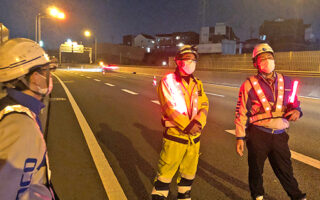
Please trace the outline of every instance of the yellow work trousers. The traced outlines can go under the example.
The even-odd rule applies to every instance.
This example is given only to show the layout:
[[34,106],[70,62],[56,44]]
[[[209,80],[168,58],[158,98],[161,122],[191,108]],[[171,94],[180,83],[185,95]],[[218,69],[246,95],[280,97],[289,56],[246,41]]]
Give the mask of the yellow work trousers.
[[189,144],[184,144],[164,138],[162,148],[158,165],[158,170],[157,175],[152,193],[154,195],[164,196],[167,197],[169,190],[169,185],[171,182],[173,177],[179,168],[179,175],[177,180],[179,193],[184,193],[191,190],[191,185],[196,173],[197,169],[198,161],[199,157],[200,141],[196,143],[189,141]]

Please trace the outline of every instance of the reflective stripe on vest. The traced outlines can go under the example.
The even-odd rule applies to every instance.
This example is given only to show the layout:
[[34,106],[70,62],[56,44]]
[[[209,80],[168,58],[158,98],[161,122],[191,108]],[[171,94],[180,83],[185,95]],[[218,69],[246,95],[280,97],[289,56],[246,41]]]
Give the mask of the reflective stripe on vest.
[[33,119],[36,120],[35,116],[28,108],[21,105],[8,105],[10,106],[6,106],[3,110],[0,111],[0,120],[2,120],[4,116],[10,113],[16,112],[20,113],[24,113],[26,114]]
[[259,83],[257,78],[255,76],[251,76],[249,79],[254,90],[261,104],[264,109],[265,113],[259,114],[257,114],[249,118],[249,122],[252,123],[261,120],[276,117],[282,117],[284,112],[282,112],[284,93],[284,79],[282,75],[281,74],[277,74],[278,86],[278,93],[276,105],[275,110],[275,112],[272,112],[272,107],[268,101]]
[[[193,89],[191,93],[190,101],[190,109],[188,109],[184,95],[182,87],[186,90],[185,91],[188,95],[189,91],[184,87],[183,83],[179,83],[176,79],[175,74],[168,74],[164,81],[165,86],[167,87],[170,92],[170,94],[164,96],[170,96],[173,98],[167,100],[173,105],[175,110],[182,114],[184,114],[191,117],[192,120],[197,114],[198,112],[198,96],[197,83],[196,85]],[[164,120],[164,123],[165,127],[175,127],[174,122],[169,122],[171,121]]]

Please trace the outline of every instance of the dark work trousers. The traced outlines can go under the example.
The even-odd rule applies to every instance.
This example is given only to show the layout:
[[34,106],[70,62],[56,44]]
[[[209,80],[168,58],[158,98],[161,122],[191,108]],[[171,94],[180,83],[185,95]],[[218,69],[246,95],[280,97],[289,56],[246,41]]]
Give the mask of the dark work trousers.
[[246,131],[247,137],[247,141],[246,141],[248,152],[249,176],[249,184],[252,198],[255,199],[257,196],[264,195],[263,180],[262,173],[263,175],[264,161],[268,158],[274,172],[278,179],[290,198],[293,200],[298,200],[306,196],[299,190],[297,182],[293,175],[293,170],[291,160],[291,155],[288,144],[289,135],[286,132],[279,134],[266,133],[266,132],[260,130],[253,126],[249,126]]

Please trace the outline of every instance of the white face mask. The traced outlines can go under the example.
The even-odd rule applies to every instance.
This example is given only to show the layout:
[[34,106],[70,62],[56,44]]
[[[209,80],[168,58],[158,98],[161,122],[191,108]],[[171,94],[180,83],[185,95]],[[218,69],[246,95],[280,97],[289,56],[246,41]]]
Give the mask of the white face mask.
[[[46,88],[40,88],[39,84],[38,86],[37,84],[37,92],[38,92],[43,95],[47,95],[50,94],[53,88],[53,83],[52,78],[50,75],[48,87]],[[47,78],[41,74],[39,73],[40,76],[46,80]]]
[[261,62],[260,63],[259,67],[261,72],[267,73],[268,74],[274,71],[275,67],[275,61],[272,59],[269,59],[265,60]]
[[182,68],[185,73],[189,75],[190,75],[195,71],[196,65],[196,61],[189,62],[183,61],[183,65]]

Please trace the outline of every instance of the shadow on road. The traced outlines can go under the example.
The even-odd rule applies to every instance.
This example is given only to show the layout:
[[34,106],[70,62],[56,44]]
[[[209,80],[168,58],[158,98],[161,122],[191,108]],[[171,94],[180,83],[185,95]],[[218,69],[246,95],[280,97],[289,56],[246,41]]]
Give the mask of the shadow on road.
[[135,149],[130,140],[124,135],[120,132],[114,131],[106,124],[103,123],[99,125],[101,130],[96,134],[99,141],[103,143],[108,150],[112,152],[118,161],[120,166],[125,174],[133,191],[138,199],[149,199],[150,195],[150,188],[146,189],[145,185],[140,178],[138,170],[143,173],[146,177],[150,177],[150,182],[152,182],[152,179],[155,175],[155,169],[143,158],[140,155]]
[[[216,176],[231,184],[235,187],[239,188],[250,193],[248,184],[214,167],[205,161],[199,158],[199,162],[197,176],[201,178],[213,187],[225,194],[230,199],[243,200],[247,198],[240,197],[237,193],[227,186],[223,185],[225,184],[211,177]],[[139,123],[136,123],[133,125],[141,130],[141,134],[146,141],[159,153],[161,149],[162,138],[162,132],[154,130],[152,130],[145,126]],[[276,200],[276,198],[265,195],[265,199],[270,200]],[[159,140],[159,134],[161,137]]]

